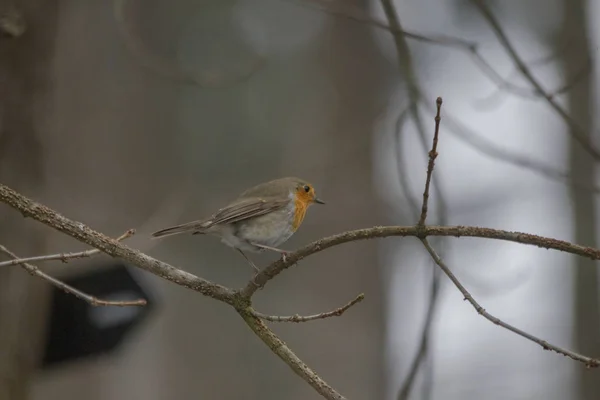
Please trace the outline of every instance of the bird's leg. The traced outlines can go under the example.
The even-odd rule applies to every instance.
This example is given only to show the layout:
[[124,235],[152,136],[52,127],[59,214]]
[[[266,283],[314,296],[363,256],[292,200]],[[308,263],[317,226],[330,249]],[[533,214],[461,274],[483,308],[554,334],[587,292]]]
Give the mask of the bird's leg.
[[257,274],[261,271],[260,270],[249,258],[243,251],[237,248],[236,249],[246,260],[249,264],[253,267]]
[[236,249],[246,260],[254,269],[255,271],[255,273],[251,281],[255,286],[259,287],[259,286],[255,281],[255,279],[260,271],[260,270],[249,258],[243,251],[237,248]]
[[289,251],[284,250],[273,247],[272,247],[265,245],[259,244],[252,242],[250,243],[255,246],[260,248],[277,252],[282,254],[282,258],[285,263],[286,261],[286,257],[289,252]]

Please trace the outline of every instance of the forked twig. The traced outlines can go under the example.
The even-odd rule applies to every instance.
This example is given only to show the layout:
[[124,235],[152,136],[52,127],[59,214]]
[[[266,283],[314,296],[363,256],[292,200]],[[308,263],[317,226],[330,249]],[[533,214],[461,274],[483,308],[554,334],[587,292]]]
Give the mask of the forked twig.
[[47,281],[54,286],[68,293],[69,293],[93,306],[143,306],[147,304],[146,300],[141,299],[130,301],[115,301],[103,300],[85,293],[45,273],[35,266],[19,259],[17,255],[13,253],[4,246],[0,245],[0,252],[1,252],[17,260],[20,260],[19,264],[28,272],[33,276],[36,276]]
[[[11,260],[0,262],[0,268],[3,267],[21,264],[31,262],[35,262],[56,260],[60,260],[65,263],[72,259],[87,258],[101,253],[101,251],[97,249],[91,249],[79,252],[63,253],[49,255],[37,256],[22,258],[15,258]],[[136,230],[131,229],[114,240],[120,241],[124,240],[134,235]]]
[[[478,313],[491,322],[540,345],[546,350],[551,350],[563,355],[584,363],[588,368],[600,366],[600,360],[579,354],[549,343],[511,325],[488,313],[473,297],[435,251],[427,239],[427,235],[423,235],[418,237],[435,262],[462,294],[467,301],[473,306]],[[441,103],[441,97],[437,101],[438,107],[438,112],[436,116],[436,124],[434,138],[431,151],[429,153],[429,164],[423,199],[423,210],[422,215],[426,215],[429,184],[434,168],[434,161],[437,156],[437,145],[439,129],[439,111]],[[416,227],[424,227],[424,224],[419,223]]]

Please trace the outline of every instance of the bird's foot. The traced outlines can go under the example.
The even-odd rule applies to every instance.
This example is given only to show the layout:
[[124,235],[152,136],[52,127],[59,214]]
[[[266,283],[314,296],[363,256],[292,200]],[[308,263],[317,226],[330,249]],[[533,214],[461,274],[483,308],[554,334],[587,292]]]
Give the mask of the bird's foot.
[[278,248],[260,244],[251,242],[249,242],[253,245],[259,248],[264,250],[268,250],[280,253],[282,257],[283,262],[286,262],[289,251],[280,249]]
[[287,257],[288,253],[286,252],[281,252],[281,258],[284,263],[288,262],[287,261]]

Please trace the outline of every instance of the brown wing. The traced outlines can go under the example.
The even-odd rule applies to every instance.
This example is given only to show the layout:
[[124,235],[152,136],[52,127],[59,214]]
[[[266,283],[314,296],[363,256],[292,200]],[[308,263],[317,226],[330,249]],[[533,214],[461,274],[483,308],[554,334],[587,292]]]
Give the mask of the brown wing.
[[214,216],[207,221],[207,227],[217,224],[232,224],[247,219],[263,215],[283,208],[291,201],[288,199],[281,200],[276,198],[245,198],[234,202],[218,211]]

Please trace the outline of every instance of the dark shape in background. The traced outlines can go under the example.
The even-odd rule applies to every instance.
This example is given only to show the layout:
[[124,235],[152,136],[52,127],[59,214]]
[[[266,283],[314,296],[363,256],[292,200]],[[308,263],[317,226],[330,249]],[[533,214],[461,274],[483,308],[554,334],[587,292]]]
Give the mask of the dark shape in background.
[[51,297],[51,312],[45,350],[41,368],[45,369],[60,366],[66,363],[90,357],[106,355],[117,349],[127,335],[129,335],[145,320],[155,307],[155,299],[150,294],[151,290],[140,280],[135,272],[123,264],[117,264],[109,267],[86,272],[63,280],[67,284],[93,296],[107,300],[126,300],[147,299],[147,305],[142,307],[94,306],[54,287]]

